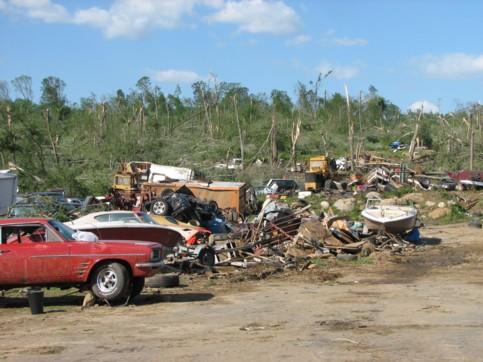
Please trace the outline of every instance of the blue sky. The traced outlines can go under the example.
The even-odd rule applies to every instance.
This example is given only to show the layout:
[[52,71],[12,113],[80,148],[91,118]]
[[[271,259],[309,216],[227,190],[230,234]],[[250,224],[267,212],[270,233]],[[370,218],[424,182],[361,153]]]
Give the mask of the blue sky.
[[[269,93],[274,89],[285,91],[295,100],[298,81],[311,88],[310,82],[332,71],[321,83],[320,90],[345,95],[345,84],[353,98],[366,95],[370,86],[374,86],[379,94],[404,111],[412,107],[420,108],[424,101],[423,110],[446,113],[465,105],[483,101],[483,1],[479,0],[282,0],[106,0],[102,1],[0,0],[0,81],[10,82],[21,75],[32,76],[34,101],[39,101],[41,80],[52,75],[66,82],[65,93],[70,103],[78,103],[80,98],[95,95],[98,100],[115,94],[119,88],[128,93],[142,76],[146,76],[166,94],[172,93],[178,84],[184,97],[192,97],[191,85],[200,80],[212,85],[219,82],[237,83],[249,89],[251,94]],[[18,96],[10,85],[11,99]]]

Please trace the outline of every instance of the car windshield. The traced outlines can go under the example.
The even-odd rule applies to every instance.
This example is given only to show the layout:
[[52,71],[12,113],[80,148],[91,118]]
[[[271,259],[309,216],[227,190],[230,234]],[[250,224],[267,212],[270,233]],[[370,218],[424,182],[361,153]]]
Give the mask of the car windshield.
[[278,186],[278,188],[288,189],[293,188],[297,188],[297,185],[295,181],[293,180],[274,180],[274,182],[272,182]]
[[139,218],[136,214],[132,212],[128,212],[114,213],[106,212],[108,213],[102,213],[94,217],[97,223],[98,222],[113,222],[117,221],[128,222],[140,223],[141,222]]
[[41,211],[38,205],[32,204],[23,204],[17,203],[11,207],[9,213],[9,217],[29,217],[33,216],[38,215]]
[[146,213],[142,212],[138,213],[138,215],[141,219],[142,219],[143,223],[156,224],[158,224],[151,216]]
[[74,240],[73,236],[72,236],[75,231],[70,228],[62,223],[62,222],[55,220],[49,220],[49,224],[58,232],[60,233],[65,240]]

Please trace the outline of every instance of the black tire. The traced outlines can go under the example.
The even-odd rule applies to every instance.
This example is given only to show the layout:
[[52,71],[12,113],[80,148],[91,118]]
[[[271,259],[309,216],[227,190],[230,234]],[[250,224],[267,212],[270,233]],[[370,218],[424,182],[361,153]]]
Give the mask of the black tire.
[[214,201],[210,201],[208,204],[208,206],[210,210],[211,211],[215,213],[217,213],[219,208],[217,203]]
[[165,198],[172,195],[173,193],[174,195],[174,191],[171,189],[167,189],[163,191],[162,191],[160,195],[161,197]]
[[145,285],[145,278],[143,277],[134,277],[132,283],[130,296],[131,298],[132,299],[139,295],[142,291]]
[[158,197],[151,205],[151,212],[157,215],[164,216],[166,216],[170,214],[171,209],[169,204],[165,199],[159,198]]
[[153,276],[146,278],[145,283],[145,287],[150,288],[169,288],[178,287],[180,283],[179,275],[177,274],[162,274],[158,273]]
[[309,205],[309,202],[307,200],[301,199],[297,199],[296,203],[295,204],[296,207],[301,207],[301,208],[305,207]]
[[215,253],[212,247],[204,247],[199,253],[197,257],[201,264],[205,266],[213,266],[215,263]]
[[100,299],[110,302],[118,301],[127,296],[131,283],[131,278],[128,271],[124,265],[115,262],[113,263],[105,263],[98,266],[94,272],[91,279],[91,288],[93,293]]

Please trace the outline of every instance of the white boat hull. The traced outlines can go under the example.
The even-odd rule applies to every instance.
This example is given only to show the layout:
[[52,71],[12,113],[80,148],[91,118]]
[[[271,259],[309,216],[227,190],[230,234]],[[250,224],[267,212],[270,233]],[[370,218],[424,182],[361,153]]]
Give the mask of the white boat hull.
[[361,216],[364,218],[367,229],[372,230],[383,230],[392,234],[400,234],[413,229],[415,227],[417,219],[417,209],[412,206],[382,205],[379,205],[366,208],[361,212]]

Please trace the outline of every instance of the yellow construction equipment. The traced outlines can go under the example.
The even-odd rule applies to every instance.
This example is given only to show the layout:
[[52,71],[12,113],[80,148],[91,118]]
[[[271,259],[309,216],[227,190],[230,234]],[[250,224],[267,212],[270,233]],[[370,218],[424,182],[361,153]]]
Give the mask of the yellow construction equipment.
[[326,156],[317,156],[309,159],[308,167],[305,172],[305,190],[317,192],[328,185],[330,189],[330,185],[332,183],[331,176],[330,158]]

